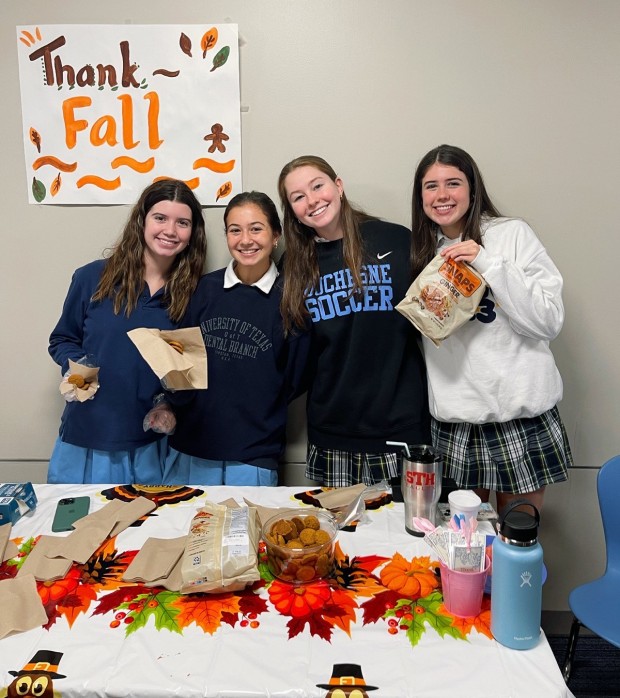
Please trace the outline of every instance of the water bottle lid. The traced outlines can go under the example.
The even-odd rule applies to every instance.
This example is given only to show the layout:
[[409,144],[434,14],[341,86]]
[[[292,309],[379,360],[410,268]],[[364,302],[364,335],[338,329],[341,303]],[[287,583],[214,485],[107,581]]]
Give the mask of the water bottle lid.
[[[521,542],[527,542],[534,541],[538,536],[538,529],[540,521],[540,514],[536,506],[526,500],[513,500],[502,512],[499,518],[498,527],[500,535],[510,540]],[[534,510],[534,515],[524,511],[514,511],[515,507],[526,505],[530,507]]]

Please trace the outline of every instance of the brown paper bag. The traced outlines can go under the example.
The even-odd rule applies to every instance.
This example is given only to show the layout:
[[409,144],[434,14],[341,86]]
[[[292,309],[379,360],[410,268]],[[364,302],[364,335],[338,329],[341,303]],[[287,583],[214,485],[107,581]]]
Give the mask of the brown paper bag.
[[361,483],[346,487],[340,487],[320,492],[312,497],[320,502],[323,508],[331,510],[348,506],[354,501],[362,496],[366,489],[366,484]]
[[11,559],[17,555],[19,551],[16,545],[9,538],[12,527],[11,523],[0,526],[0,563]]
[[123,581],[157,582],[168,578],[181,558],[185,548],[187,535],[170,539],[148,538],[123,575]]
[[438,254],[422,271],[409,288],[404,299],[395,308],[437,346],[447,337],[472,317],[476,311],[486,288],[486,283],[468,264],[445,259]]
[[365,511],[365,507],[364,494],[367,488],[366,484],[360,483],[349,487],[337,488],[321,492],[312,496],[321,504],[323,508],[331,512],[335,518],[339,529],[362,519]]
[[48,622],[48,618],[37,590],[37,586],[34,576],[30,574],[26,574],[19,577],[0,581],[0,607],[2,611],[0,615],[0,640],[11,635],[36,628]]
[[174,592],[180,592],[183,583],[182,576],[182,550],[181,552],[181,556],[168,575],[150,582],[144,582],[145,586],[150,588],[155,587],[162,587]]
[[[63,397],[68,394],[72,394],[77,401],[82,402],[90,399],[95,394],[99,387],[98,377],[99,367],[89,367],[75,362],[69,359],[70,376],[63,378],[58,389]],[[78,375],[83,378],[85,383],[83,387],[78,387],[74,384],[69,382],[68,377]]]
[[15,578],[20,578],[31,574],[36,579],[40,581],[50,581],[64,578],[68,572],[72,565],[72,560],[57,556],[55,547],[59,538],[52,536],[42,535],[30,553],[17,573]]
[[[207,389],[207,359],[205,346],[199,326],[175,330],[164,330],[144,328],[135,329],[127,333],[132,342],[136,345],[141,355],[161,381],[163,379],[168,390]],[[170,340],[181,343],[184,353],[180,353],[168,343]]]

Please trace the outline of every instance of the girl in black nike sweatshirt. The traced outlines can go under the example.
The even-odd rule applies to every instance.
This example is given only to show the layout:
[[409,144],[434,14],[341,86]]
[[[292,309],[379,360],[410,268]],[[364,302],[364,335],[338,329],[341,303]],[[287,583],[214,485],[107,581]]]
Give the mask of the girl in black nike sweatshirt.
[[410,231],[405,227],[376,219],[351,206],[346,197],[342,181],[327,162],[317,156],[302,156],[286,164],[280,174],[278,186],[284,214],[285,253],[282,310],[285,329],[290,330],[312,320],[311,366],[312,375],[307,404],[308,434],[307,477],[329,486],[346,486],[360,482],[371,484],[397,475],[398,457],[385,442],[430,443],[429,420],[425,370],[416,329],[394,309],[412,281],[409,258]]

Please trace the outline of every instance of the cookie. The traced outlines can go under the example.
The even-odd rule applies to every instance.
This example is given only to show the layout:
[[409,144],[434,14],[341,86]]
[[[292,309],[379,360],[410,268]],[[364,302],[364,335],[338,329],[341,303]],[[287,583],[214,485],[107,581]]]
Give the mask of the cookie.
[[166,340],[169,345],[175,350],[179,353],[182,354],[184,353],[184,345],[180,342],[176,340]]
[[71,374],[67,379],[68,383],[76,386],[76,388],[84,388],[87,384],[84,377],[78,374]]

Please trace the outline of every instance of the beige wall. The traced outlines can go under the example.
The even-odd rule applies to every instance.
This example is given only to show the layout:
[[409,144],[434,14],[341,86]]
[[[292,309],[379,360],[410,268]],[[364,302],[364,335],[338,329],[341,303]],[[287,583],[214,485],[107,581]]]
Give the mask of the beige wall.
[[[28,206],[22,142],[15,25],[67,23],[238,23],[241,40],[241,85],[244,185],[276,195],[276,177],[282,165],[297,154],[316,153],[330,160],[344,180],[349,197],[375,214],[407,225],[413,168],[422,154],[442,141],[460,145],[476,156],[491,193],[504,213],[523,216],[535,228],[565,277],[566,324],[553,348],[566,385],[561,408],[574,449],[576,468],[569,483],[549,488],[543,540],[551,575],[545,591],[546,609],[566,609],[566,595],[571,586],[603,568],[602,541],[594,488],[596,467],[619,451],[620,371],[617,360],[618,312],[616,299],[617,201],[620,107],[618,72],[620,65],[620,3],[615,0],[445,0],[437,4],[422,0],[187,0],[175,4],[153,0],[107,0],[101,3],[4,0],[1,10],[0,70],[2,154],[0,283],[2,394],[0,410],[0,479],[16,479],[19,472],[42,475],[55,436],[62,407],[57,388],[60,373],[47,354],[47,338],[57,319],[74,268],[97,257],[115,239],[127,214],[127,207],[64,207]],[[210,234],[209,269],[226,263],[220,208],[205,211]],[[289,460],[304,460],[303,410],[296,406]],[[584,523],[595,527],[593,545],[585,538]]]

